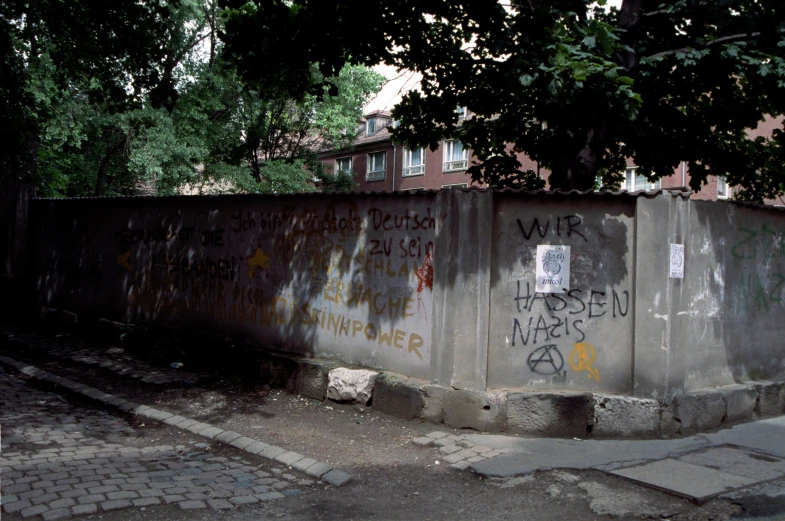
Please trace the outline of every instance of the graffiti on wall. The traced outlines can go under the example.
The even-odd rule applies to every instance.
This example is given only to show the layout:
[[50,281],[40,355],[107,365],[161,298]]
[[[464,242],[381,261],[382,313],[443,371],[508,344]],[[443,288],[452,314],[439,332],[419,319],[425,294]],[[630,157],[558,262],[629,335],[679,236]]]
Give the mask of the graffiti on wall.
[[541,240],[549,235],[559,237],[564,236],[569,238],[574,235],[588,241],[581,229],[583,222],[581,218],[577,215],[568,215],[563,217],[557,217],[554,223],[552,219],[542,220],[535,217],[530,223],[517,219],[517,225],[525,240],[530,241],[535,230]]
[[577,342],[574,346],[569,358],[572,369],[577,372],[586,371],[588,378],[600,381],[600,374],[598,370],[592,367],[596,354],[593,346],[585,342]]
[[[530,282],[517,280],[515,284],[515,293],[513,298],[517,312],[520,316],[513,317],[511,346],[531,349],[527,357],[527,367],[534,374],[555,377],[562,380],[566,378],[566,360],[575,372],[585,372],[588,378],[600,381],[600,372],[593,366],[596,356],[595,348],[586,341],[587,325],[598,319],[608,320],[623,319],[629,314],[630,302],[629,291],[574,288],[563,294],[533,292],[533,286]],[[566,358],[562,351],[562,345],[572,349]]]
[[327,205],[324,209],[285,209],[263,212],[244,210],[228,212],[223,223],[217,210],[210,211],[211,221],[222,224],[203,228],[200,222],[167,226],[131,227],[117,231],[117,266],[129,274],[127,302],[136,309],[172,316],[201,316],[253,326],[307,330],[334,342],[366,345],[370,348],[390,349],[423,362],[427,357],[430,329],[427,323],[434,275],[432,262],[436,221],[430,207],[392,211],[375,207],[362,209],[352,203]]
[[767,313],[783,303],[783,291],[785,287],[785,271],[776,266],[776,262],[785,259],[785,232],[777,231],[764,222],[761,226],[749,227],[740,227],[736,230],[742,237],[731,246],[731,255],[742,262],[743,266],[732,280],[735,284],[732,295],[735,301],[733,308],[736,313],[761,312]]

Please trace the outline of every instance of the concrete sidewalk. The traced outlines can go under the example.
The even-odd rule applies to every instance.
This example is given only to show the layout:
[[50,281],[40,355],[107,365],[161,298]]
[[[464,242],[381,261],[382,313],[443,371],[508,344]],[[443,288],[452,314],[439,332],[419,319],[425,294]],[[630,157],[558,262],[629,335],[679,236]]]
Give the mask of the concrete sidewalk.
[[541,438],[527,439],[501,435],[472,434],[457,436],[437,431],[414,441],[419,444],[437,446],[447,462],[458,468],[470,468],[476,473],[487,477],[508,478],[555,469],[600,470],[700,502],[724,494],[735,500],[743,499],[748,486],[751,494],[785,499],[785,416],[738,425],[715,433],[697,435],[689,438],[666,440],[594,440]]

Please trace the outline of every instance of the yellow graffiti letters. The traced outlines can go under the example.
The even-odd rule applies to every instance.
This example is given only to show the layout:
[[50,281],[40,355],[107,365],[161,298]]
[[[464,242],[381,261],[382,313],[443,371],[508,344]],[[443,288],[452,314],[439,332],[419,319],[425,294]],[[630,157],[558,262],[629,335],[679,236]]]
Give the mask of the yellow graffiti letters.
[[[386,344],[400,349],[404,349],[404,342],[406,338],[406,332],[392,327],[387,334],[380,327],[378,330],[378,341],[379,345]],[[407,353],[415,353],[421,360],[423,357],[418,348],[423,346],[424,342],[421,336],[410,332],[407,349]]]
[[254,275],[257,269],[269,269],[270,258],[261,248],[257,248],[253,256],[248,257],[247,261],[249,268],[249,278],[253,278]]
[[[412,353],[421,359],[425,359],[419,349],[425,345],[422,335],[391,327],[387,331],[381,326],[311,307],[309,303],[301,304],[295,299],[288,299],[282,296],[277,296],[267,301],[259,301],[243,305],[235,303],[228,307],[227,319],[234,321],[273,326],[288,324],[312,325],[326,331],[332,332],[335,337],[364,338],[371,342],[396,348],[407,354]],[[401,302],[394,307],[402,309],[404,313],[412,306],[409,299],[395,299]],[[385,301],[382,305],[382,311],[389,306]]]
[[131,264],[130,265],[129,260],[131,253],[130,249],[128,252],[121,254],[120,253],[116,254],[117,264],[121,267],[125,269],[129,272],[133,271]]
[[322,290],[322,296],[324,300],[347,306],[351,308],[357,307],[368,306],[369,311],[378,316],[386,314],[392,319],[397,317],[406,318],[415,315],[414,305],[416,299],[409,297],[391,297],[380,291],[374,291],[368,286],[356,283],[351,283],[336,279],[326,281]]
[[596,354],[593,346],[585,342],[580,342],[573,345],[575,346],[569,357],[570,364],[573,370],[578,371],[587,371],[589,379],[594,379],[600,382],[600,374],[598,370],[592,367]]

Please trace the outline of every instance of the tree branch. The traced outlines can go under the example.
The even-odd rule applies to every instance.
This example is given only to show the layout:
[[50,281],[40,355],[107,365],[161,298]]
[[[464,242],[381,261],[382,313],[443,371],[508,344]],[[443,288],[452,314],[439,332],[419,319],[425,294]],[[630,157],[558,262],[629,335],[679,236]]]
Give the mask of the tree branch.
[[[731,41],[738,41],[753,38],[760,36],[761,32],[756,32],[752,33],[748,33],[732,35],[719,38],[706,43],[703,47],[706,48],[721,43],[725,43]],[[665,51],[663,51],[647,57],[644,59],[654,59],[662,57],[687,52],[697,48],[686,47],[684,48],[676,49]]]
[[671,11],[667,9],[660,9],[660,10],[644,13],[641,15],[646,17],[651,16],[653,16],[661,14],[667,14],[671,13]]

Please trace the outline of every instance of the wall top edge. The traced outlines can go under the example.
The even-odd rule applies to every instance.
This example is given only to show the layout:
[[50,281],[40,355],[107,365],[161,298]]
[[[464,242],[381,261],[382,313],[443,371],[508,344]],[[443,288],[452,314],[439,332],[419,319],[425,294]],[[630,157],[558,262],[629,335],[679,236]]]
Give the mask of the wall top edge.
[[[488,192],[510,194],[553,196],[590,196],[613,197],[652,197],[665,194],[674,197],[689,198],[691,191],[657,189],[659,190],[629,192],[625,191],[596,190],[572,190],[566,191],[541,189],[537,190],[515,189],[508,188],[498,189],[472,186],[472,187],[441,189],[423,189],[403,191],[359,191],[337,192],[321,192],[286,194],[226,194],[204,195],[168,195],[164,196],[148,195],[126,196],[100,196],[57,198],[34,198],[33,201],[49,202],[54,201],[94,201],[117,200],[184,200],[212,199],[295,198],[312,198],[330,196],[387,196],[410,197],[426,195],[435,195],[441,192],[450,191],[473,192]],[[753,203],[743,203],[748,205]]]

